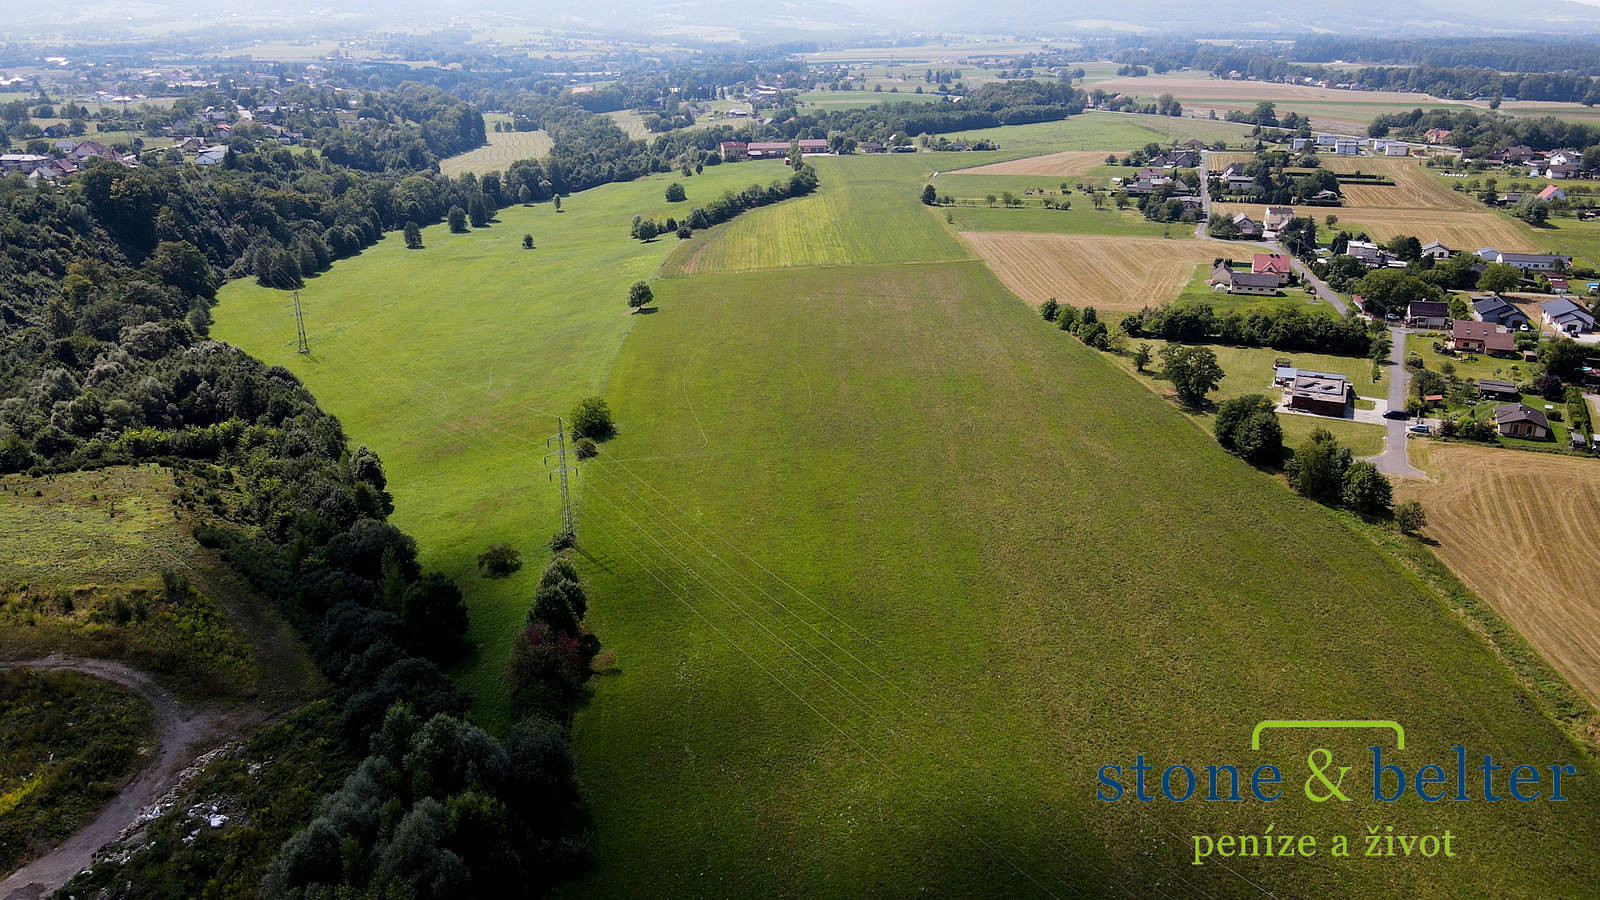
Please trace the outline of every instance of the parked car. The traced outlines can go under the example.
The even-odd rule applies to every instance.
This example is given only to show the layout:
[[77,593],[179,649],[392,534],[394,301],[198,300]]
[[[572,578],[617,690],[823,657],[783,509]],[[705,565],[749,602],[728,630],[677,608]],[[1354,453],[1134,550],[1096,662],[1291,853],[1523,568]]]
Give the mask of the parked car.
[[1411,418],[1407,411],[1403,409],[1389,409],[1382,414],[1384,418],[1390,419],[1403,420]]
[[1431,427],[1423,422],[1409,426],[1407,430],[1411,433],[1426,435],[1431,433]]

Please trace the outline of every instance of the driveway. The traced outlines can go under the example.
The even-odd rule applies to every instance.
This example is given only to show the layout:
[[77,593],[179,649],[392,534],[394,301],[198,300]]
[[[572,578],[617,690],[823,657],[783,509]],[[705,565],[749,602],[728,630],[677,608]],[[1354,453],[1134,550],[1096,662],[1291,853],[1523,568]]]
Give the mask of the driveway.
[[[1407,453],[1407,429],[1413,422],[1402,419],[1381,419],[1381,412],[1379,420],[1388,429],[1384,452],[1370,459],[1383,474],[1397,477],[1426,478],[1426,473],[1410,464]],[[1387,407],[1394,409],[1405,409],[1409,385],[1409,372],[1404,368],[1406,328],[1390,327],[1389,332],[1392,341],[1390,383]]]

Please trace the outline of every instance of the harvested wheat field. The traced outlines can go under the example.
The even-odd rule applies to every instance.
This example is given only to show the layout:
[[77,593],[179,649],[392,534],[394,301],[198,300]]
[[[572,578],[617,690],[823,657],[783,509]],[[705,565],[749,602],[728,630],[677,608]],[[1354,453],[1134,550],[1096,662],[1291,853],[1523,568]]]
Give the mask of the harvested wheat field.
[[1600,705],[1600,596],[1594,589],[1590,559],[1594,535],[1600,534],[1600,462],[1572,457],[1422,441],[1413,447],[1413,458],[1436,478],[1430,481],[1398,480],[1395,484],[1396,499],[1418,499],[1429,517],[1423,534],[1437,541],[1436,554],[1481,595],[1590,700]]
[[1062,235],[989,232],[962,232],[962,238],[975,250],[1008,288],[1034,305],[1051,297],[1078,307],[1090,305],[1100,310],[1135,310],[1174,299],[1194,276],[1195,266],[1222,255],[1223,245],[1201,241],[1089,235]]
[[1104,164],[1108,153],[1120,156],[1129,151],[1084,151],[1074,150],[988,164],[971,168],[952,171],[944,174],[978,175],[1072,176],[1088,174],[1093,168]]
[[1396,183],[1392,186],[1345,184],[1340,187],[1348,204],[1353,207],[1410,208],[1418,209],[1483,211],[1483,207],[1467,193],[1454,191],[1431,176],[1419,161],[1407,159],[1333,157],[1323,157],[1322,165],[1330,171],[1345,174],[1357,172],[1387,176]]

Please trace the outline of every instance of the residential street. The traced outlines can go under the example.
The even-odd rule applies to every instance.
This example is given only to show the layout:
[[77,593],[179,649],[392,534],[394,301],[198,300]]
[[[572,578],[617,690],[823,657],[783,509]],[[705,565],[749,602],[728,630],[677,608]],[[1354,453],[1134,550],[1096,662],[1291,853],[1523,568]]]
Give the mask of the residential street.
[[[1382,473],[1392,476],[1426,478],[1426,473],[1410,464],[1407,453],[1407,429],[1413,422],[1407,419],[1383,419],[1387,429],[1386,443],[1384,452],[1370,459]],[[1393,345],[1391,352],[1391,366],[1388,405],[1390,409],[1405,409],[1410,376],[1404,366],[1406,329],[1392,326],[1389,331]]]

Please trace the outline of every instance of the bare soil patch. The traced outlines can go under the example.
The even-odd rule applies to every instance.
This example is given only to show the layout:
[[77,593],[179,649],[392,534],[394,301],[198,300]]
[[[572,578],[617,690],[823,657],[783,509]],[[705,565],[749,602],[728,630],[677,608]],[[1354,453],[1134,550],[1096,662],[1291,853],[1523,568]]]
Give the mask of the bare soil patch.
[[1193,276],[1196,265],[1222,255],[1227,248],[1217,243],[1153,238],[977,232],[963,232],[962,237],[983,259],[1008,288],[1034,305],[1052,297],[1075,306],[1094,306],[1098,310],[1135,310],[1174,299]]

